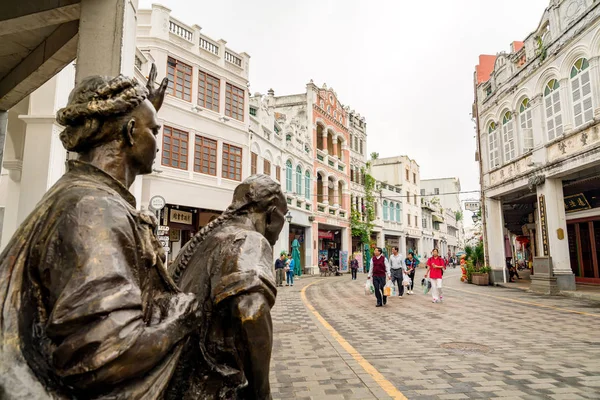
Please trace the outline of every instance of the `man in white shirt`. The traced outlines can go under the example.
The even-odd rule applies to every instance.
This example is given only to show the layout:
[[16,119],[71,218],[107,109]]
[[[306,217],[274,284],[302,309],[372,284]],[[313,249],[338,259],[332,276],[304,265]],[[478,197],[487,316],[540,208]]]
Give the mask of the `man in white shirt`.
[[387,296],[384,295],[384,287],[386,283],[386,278],[391,280],[390,269],[390,265],[386,257],[382,255],[382,248],[376,247],[374,251],[374,256],[371,260],[369,269],[368,278],[373,278],[373,284],[377,301],[376,307],[380,307],[387,303]]
[[404,257],[398,252],[398,247],[394,246],[392,249],[392,254],[389,259],[390,264],[391,274],[392,283],[398,285],[398,296],[402,298],[404,293],[403,278],[404,273],[406,273],[406,266],[404,261]]

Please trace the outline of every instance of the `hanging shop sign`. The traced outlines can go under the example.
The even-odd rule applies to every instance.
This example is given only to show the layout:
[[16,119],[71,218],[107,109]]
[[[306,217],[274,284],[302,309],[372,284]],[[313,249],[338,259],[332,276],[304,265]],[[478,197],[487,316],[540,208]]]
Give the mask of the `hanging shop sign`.
[[177,229],[172,229],[174,230],[170,230],[169,235],[170,241],[173,242],[179,242],[180,240],[181,234],[181,230]]
[[163,225],[159,225],[157,228],[157,233],[159,236],[164,235],[168,235],[169,230],[170,230],[169,226]]
[[192,213],[175,209],[171,209],[170,212],[170,222],[179,223],[181,224],[192,225]]
[[579,193],[574,195],[564,197],[565,212],[569,213],[584,210],[590,209],[591,207],[584,194],[583,193]]
[[547,222],[546,206],[545,203],[545,196],[540,194],[538,205],[539,203],[540,221],[541,231],[544,257],[549,255],[548,231]]
[[334,233],[331,231],[323,231],[319,230],[318,233],[318,238],[321,239],[327,239],[332,240],[334,237]]
[[161,196],[156,195],[158,196],[153,196],[150,200],[149,204],[149,208],[154,211],[159,211],[161,210],[165,207],[166,203],[165,199]]

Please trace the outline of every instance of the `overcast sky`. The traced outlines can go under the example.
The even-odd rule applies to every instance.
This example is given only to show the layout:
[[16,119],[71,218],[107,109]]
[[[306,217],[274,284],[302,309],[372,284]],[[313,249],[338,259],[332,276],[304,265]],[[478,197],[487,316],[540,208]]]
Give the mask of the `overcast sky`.
[[[226,0],[214,1],[162,0],[161,4],[172,9],[172,15],[189,25],[196,24],[202,27],[202,33],[214,39],[225,39],[232,50],[250,54],[250,91],[265,93],[270,87],[279,95],[305,92],[305,85],[311,78],[320,87],[324,82],[335,90],[342,104],[348,105],[367,119],[368,153],[375,151],[383,157],[405,154],[416,160],[421,167],[421,179],[456,176],[460,178],[463,192],[479,188],[478,167],[474,159],[475,148],[474,127],[470,115],[473,98],[473,73],[479,54],[492,54],[510,50],[511,41],[521,40],[536,29],[549,0],[436,0],[429,1],[285,0]],[[152,1],[140,0],[140,8],[149,8]],[[479,197],[474,194],[460,197]]]

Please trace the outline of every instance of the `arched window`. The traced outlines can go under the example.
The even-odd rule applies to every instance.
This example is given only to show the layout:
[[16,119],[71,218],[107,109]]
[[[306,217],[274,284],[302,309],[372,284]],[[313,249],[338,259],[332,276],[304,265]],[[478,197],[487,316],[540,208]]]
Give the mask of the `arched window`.
[[514,131],[512,115],[511,111],[507,111],[503,117],[503,124],[502,128],[504,151],[504,162],[508,162],[515,158],[516,154],[515,150]]
[[302,168],[299,166],[297,166],[296,171],[296,193],[297,195],[301,195],[302,193]]
[[587,59],[581,58],[573,65],[570,73],[572,94],[574,121],[575,128],[579,127],[584,124],[593,120],[593,113],[592,94],[590,77],[589,64]]
[[305,173],[305,198],[309,200],[310,200],[311,190],[311,176],[310,171],[307,170]]
[[394,203],[392,202],[390,202],[389,205],[389,216],[390,221],[394,221],[395,219],[394,207]]
[[401,223],[401,210],[400,203],[396,203],[396,221],[399,223]]
[[292,184],[292,164],[290,160],[289,159],[286,163],[286,192],[292,192],[293,185]]
[[500,166],[500,160],[499,147],[496,129],[496,124],[493,122],[491,122],[488,128],[488,135],[489,153],[490,157],[489,158],[490,168],[494,168]]
[[547,84],[544,91],[546,114],[546,120],[548,139],[550,141],[563,134],[563,130],[562,117],[559,93],[559,84],[556,79],[552,79]]
[[383,203],[383,220],[388,220],[388,204],[387,200],[384,200]]
[[520,103],[519,113],[520,125],[523,136],[523,152],[525,153],[533,150],[533,141],[532,118],[532,112],[529,100],[530,99],[526,98]]

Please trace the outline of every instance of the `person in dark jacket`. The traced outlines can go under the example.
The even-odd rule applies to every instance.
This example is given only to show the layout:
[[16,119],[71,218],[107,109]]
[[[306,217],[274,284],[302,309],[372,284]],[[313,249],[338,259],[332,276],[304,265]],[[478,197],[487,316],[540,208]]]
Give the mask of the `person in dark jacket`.
[[276,260],[275,263],[276,283],[277,287],[283,287],[284,269],[286,265],[286,253],[282,252],[280,255],[279,259]]
[[380,247],[376,247],[374,251],[374,256],[370,262],[370,268],[368,278],[372,277],[377,301],[376,307],[380,307],[387,303],[387,296],[383,295],[386,281],[391,279],[390,265],[387,259],[382,253],[382,249]]
[[411,280],[410,284],[407,288],[407,294],[410,295],[414,294],[413,291],[414,285],[414,281],[416,269],[418,266],[418,262],[416,258],[414,256],[412,252],[410,252],[405,260],[405,264],[407,269],[407,273]]

